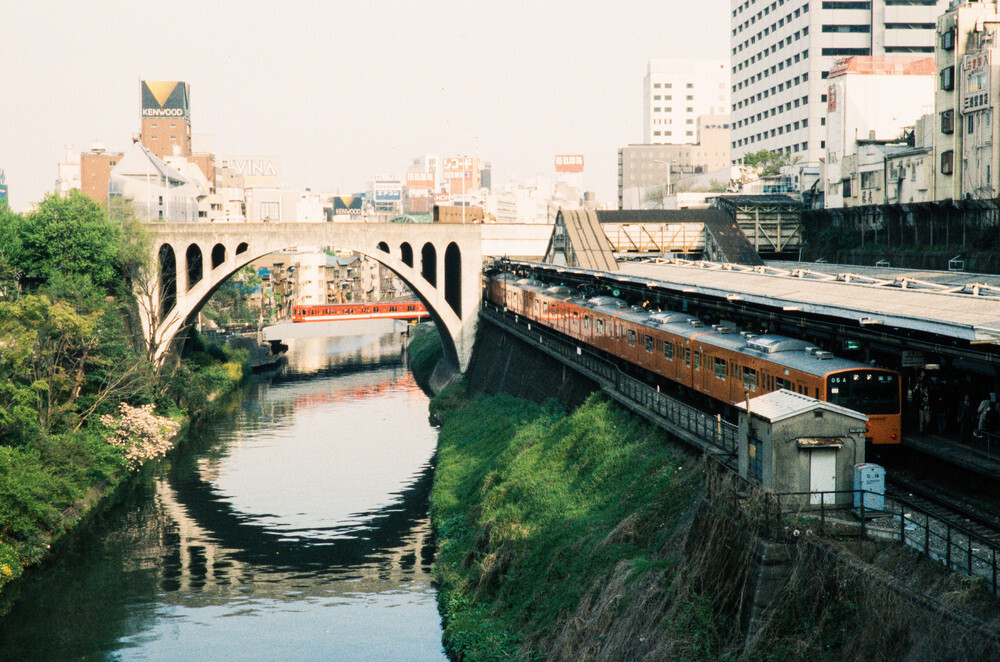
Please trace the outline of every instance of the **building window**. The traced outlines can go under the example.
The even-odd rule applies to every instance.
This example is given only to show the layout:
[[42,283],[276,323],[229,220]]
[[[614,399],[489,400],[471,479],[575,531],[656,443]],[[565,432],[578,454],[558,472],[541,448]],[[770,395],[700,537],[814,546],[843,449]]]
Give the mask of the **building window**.
[[653,87],[657,89],[661,88],[661,84],[659,83],[655,83]]
[[823,48],[820,53],[824,56],[841,56],[864,55],[870,55],[870,49],[866,48]]
[[822,26],[822,32],[827,33],[866,33],[870,32],[870,24],[828,24]]
[[280,220],[279,203],[277,202],[260,202],[260,213],[262,221]]
[[941,154],[940,161],[940,170],[942,174],[951,175],[953,171],[953,150],[947,150]]
[[954,50],[955,44],[955,30],[951,29],[941,34],[940,37],[941,48],[944,50]]
[[954,68],[952,65],[941,70],[939,75],[940,77],[940,88],[945,91],[950,91],[954,89]]

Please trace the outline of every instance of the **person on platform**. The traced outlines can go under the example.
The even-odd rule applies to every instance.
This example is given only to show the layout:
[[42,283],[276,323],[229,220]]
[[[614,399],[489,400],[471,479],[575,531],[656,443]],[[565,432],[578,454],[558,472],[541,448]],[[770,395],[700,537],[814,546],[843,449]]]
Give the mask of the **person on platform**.
[[967,443],[971,440],[972,434],[975,411],[973,402],[970,394],[966,393],[959,405],[957,420],[960,432],[960,438],[962,442]]

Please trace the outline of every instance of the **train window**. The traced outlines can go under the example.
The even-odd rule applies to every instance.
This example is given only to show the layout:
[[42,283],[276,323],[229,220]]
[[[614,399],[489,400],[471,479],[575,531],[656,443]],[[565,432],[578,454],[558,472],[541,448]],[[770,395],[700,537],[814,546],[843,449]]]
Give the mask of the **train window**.
[[664,342],[663,349],[664,357],[669,360],[673,360],[674,356],[674,347],[672,343]]
[[694,368],[699,371],[701,367],[701,351],[694,351]]
[[744,388],[750,391],[757,391],[757,371],[750,368],[743,368],[743,384]]
[[714,368],[715,376],[720,379],[725,380],[727,370],[726,365],[727,365],[725,360],[720,358],[714,358]]
[[684,348],[685,361],[685,365],[689,367],[690,367],[691,363],[691,352],[690,348]]
[[597,333],[599,334],[603,334],[604,332],[604,324],[603,320],[597,320],[596,324],[597,328]]
[[647,352],[654,352],[654,340],[651,336],[645,335],[645,348]]
[[629,329],[628,332],[628,343],[631,347],[636,345],[636,331]]
[[589,316],[585,316],[584,319],[584,328],[588,330],[591,328],[591,320]]

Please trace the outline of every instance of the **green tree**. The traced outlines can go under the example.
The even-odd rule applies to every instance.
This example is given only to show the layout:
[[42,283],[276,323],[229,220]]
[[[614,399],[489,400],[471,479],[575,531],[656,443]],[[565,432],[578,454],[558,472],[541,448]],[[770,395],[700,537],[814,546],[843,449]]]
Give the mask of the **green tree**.
[[770,177],[780,174],[780,168],[791,163],[788,155],[783,152],[766,150],[762,150],[744,155],[743,160],[743,166],[751,171],[759,177]]
[[18,283],[18,270],[16,264],[20,249],[20,240],[19,229],[21,217],[4,207],[0,207],[0,300],[16,298],[19,290]]
[[112,222],[105,211],[95,202],[75,189],[65,198],[53,193],[46,196],[37,209],[23,217],[19,227],[20,243],[16,264],[26,276],[44,285],[60,274],[86,277],[97,286],[109,293],[115,291],[120,283],[119,252],[122,242],[120,226]]

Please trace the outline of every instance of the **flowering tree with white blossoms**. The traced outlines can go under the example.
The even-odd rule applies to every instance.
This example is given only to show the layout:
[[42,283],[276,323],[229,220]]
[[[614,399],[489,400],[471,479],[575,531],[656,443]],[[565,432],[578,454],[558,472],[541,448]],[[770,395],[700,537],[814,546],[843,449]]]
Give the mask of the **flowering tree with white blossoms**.
[[153,405],[149,404],[139,407],[133,407],[122,401],[119,408],[121,416],[117,418],[111,415],[101,415],[101,422],[112,430],[112,434],[108,441],[111,445],[123,450],[130,467],[136,468],[148,461],[165,455],[170,446],[170,439],[179,428],[180,424],[169,419],[155,414]]

